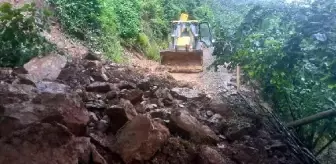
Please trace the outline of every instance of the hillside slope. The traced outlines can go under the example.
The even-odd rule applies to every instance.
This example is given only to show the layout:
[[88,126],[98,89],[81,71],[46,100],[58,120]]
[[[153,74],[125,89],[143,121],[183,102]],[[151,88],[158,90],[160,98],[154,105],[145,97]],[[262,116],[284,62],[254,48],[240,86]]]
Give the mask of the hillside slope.
[[[144,51],[135,47],[138,43],[130,45],[134,40],[123,40],[126,48],[121,51],[123,57],[129,57],[130,63],[118,64],[106,59],[106,51],[92,47],[87,40],[81,41],[56,21],[53,21],[50,32],[46,31],[42,34],[47,40],[56,46],[56,50],[43,57],[34,58],[22,67],[0,69],[0,136],[0,163],[74,163],[190,163],[208,164],[233,163],[253,163],[257,164],[280,163],[314,163],[314,157],[291,137],[287,130],[268,113],[259,111],[256,106],[260,103],[251,98],[256,94],[248,92],[237,92],[232,81],[233,76],[225,68],[221,68],[219,72],[207,71],[201,74],[170,74],[161,66],[157,62],[144,59],[143,54],[137,55],[135,50]],[[205,54],[205,63],[208,67],[214,60],[209,49]],[[102,50],[104,55],[91,49]]]

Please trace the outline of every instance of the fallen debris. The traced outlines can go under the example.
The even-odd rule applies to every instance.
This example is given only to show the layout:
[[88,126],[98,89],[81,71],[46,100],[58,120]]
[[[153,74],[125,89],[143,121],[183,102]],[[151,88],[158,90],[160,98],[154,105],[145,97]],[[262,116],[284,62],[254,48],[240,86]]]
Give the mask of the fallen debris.
[[[16,164],[31,161],[35,163],[97,163],[101,164],[110,163],[188,164],[193,163],[205,164],[265,163],[299,163],[280,139],[273,139],[271,134],[264,129],[261,120],[257,121],[251,116],[238,114],[226,104],[214,104],[206,94],[188,87],[168,78],[156,76],[151,76],[145,71],[88,57],[92,60],[74,60],[64,63],[63,57],[48,56],[40,59],[34,59],[24,67],[28,70],[13,69],[0,70],[0,163]],[[46,68],[47,72],[52,71],[50,76],[45,72],[38,72],[47,66],[43,62],[50,63],[51,58],[57,60],[52,70]]]

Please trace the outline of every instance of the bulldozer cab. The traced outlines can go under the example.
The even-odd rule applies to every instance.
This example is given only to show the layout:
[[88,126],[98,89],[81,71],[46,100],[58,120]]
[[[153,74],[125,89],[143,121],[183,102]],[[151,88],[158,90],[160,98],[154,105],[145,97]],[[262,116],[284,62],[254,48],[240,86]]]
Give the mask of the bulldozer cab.
[[184,49],[187,45],[189,49],[199,49],[198,45],[202,43],[206,45],[207,47],[212,46],[212,36],[210,30],[209,24],[207,22],[189,21],[173,21],[172,28],[172,34],[171,38],[173,47],[170,48],[179,48],[183,47]]
[[200,22],[196,20],[187,20],[188,16],[182,14],[179,21],[172,21],[171,32],[171,40],[170,45],[168,50],[162,51],[160,52],[161,60],[161,64],[167,66],[172,69],[168,72],[185,73],[203,72],[203,55],[202,44],[208,47],[212,46],[212,37],[209,24],[205,22]]

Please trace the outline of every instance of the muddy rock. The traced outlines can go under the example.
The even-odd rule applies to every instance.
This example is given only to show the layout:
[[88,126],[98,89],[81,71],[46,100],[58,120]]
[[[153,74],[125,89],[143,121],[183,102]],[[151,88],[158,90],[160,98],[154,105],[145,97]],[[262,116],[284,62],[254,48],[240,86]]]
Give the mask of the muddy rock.
[[228,139],[232,141],[241,139],[243,137],[246,135],[252,135],[258,132],[256,126],[246,121],[242,120],[223,120],[221,124],[221,128],[222,132],[227,138]]
[[12,73],[13,75],[28,74],[28,71],[23,67],[17,67],[12,69]]
[[147,77],[143,79],[138,82],[137,87],[142,90],[145,91],[146,91],[150,90],[151,86],[150,82],[150,78]]
[[228,162],[226,161],[225,161],[220,153],[214,149],[208,146],[201,146],[199,155],[199,159],[198,163],[203,164],[225,164]]
[[111,100],[117,97],[118,95],[118,91],[114,90],[111,91],[110,91],[106,94],[106,98],[109,100]]
[[57,93],[63,94],[69,92],[70,92],[70,87],[66,85],[60,83],[48,81],[39,81],[41,82],[37,82],[36,85],[37,91],[40,93],[48,93],[59,94]]
[[80,139],[76,139],[77,143],[76,148],[77,153],[78,151],[79,156],[78,163],[82,163],[86,164],[87,163],[104,164],[108,164],[102,155],[97,151],[95,146],[94,145],[90,143],[90,138],[78,138]]
[[32,75],[28,74],[19,74],[17,75],[18,79],[14,80],[14,82],[12,83],[21,84],[31,85],[35,87],[36,87],[36,84],[35,84],[37,81]]
[[106,76],[107,71],[106,70],[103,66],[103,64],[99,61],[95,60],[97,61],[89,61],[85,64],[85,68],[90,72],[90,76],[93,82],[94,81],[103,82],[107,82],[109,79],[107,75]]
[[157,104],[149,104],[145,103],[143,104],[142,104],[144,109],[146,110],[144,111],[151,111],[159,107],[158,106]]
[[100,69],[91,74],[91,76],[93,80],[94,81],[103,82],[107,82],[109,79],[107,75],[106,74],[106,70],[103,68]]
[[115,141],[115,136],[111,134],[107,135],[108,134],[98,133],[89,133],[90,138],[92,143],[96,145],[98,147],[103,147],[105,149],[109,149],[107,150],[111,151],[109,147],[111,147]]
[[12,72],[14,71],[10,68],[0,68],[0,84],[7,83],[11,84],[12,83],[13,83],[15,79],[16,81],[15,77],[15,75],[14,77]]
[[86,90],[89,92],[107,93],[107,92],[111,91],[111,85],[110,83],[102,82],[95,82],[86,87]]
[[89,112],[90,120],[90,122],[95,122],[99,121],[97,115],[93,112]]
[[190,139],[196,142],[202,143],[203,142],[216,143],[220,140],[219,139],[216,135],[208,126],[204,125],[201,123],[194,117],[188,112],[185,110],[174,110],[170,116],[170,123],[169,125],[171,132],[174,132],[180,135]]
[[173,95],[179,99],[186,100],[192,100],[192,99],[194,100],[202,98],[204,95],[200,92],[196,90],[188,88],[174,88],[170,91],[172,91]]
[[169,120],[171,112],[171,109],[169,108],[162,108],[158,109],[154,109],[156,110],[150,112],[151,117],[154,118],[159,118],[163,120]]
[[[94,161],[101,164],[105,164],[106,162],[99,154],[95,149],[95,148],[90,142],[89,138],[77,138],[72,135],[67,129],[67,128],[58,124],[53,125],[45,123],[41,124],[35,124],[30,126],[26,128],[15,132],[5,137],[0,140],[0,163],[13,164],[24,164],[28,163],[37,164],[57,164],[61,163],[65,164],[84,163],[89,163],[90,161]],[[92,155],[90,160],[90,154]]]
[[125,90],[122,92],[121,93],[121,97],[125,99],[130,101],[133,105],[134,104],[138,103],[142,101],[143,91],[138,89],[133,89],[131,90]]
[[0,136],[7,134],[17,129],[28,125],[37,122],[52,122],[56,121],[65,125],[76,135],[83,135],[85,132],[85,127],[89,120],[89,115],[86,109],[82,107],[82,104],[80,103],[78,95],[74,94],[61,94],[43,93],[36,96],[33,100],[29,101],[21,102],[14,102],[10,104],[6,104],[2,105],[2,110],[5,111],[0,114],[3,118],[0,122]]
[[99,61],[87,61],[85,64],[85,68],[89,70],[95,70],[99,69],[103,67],[103,64]]
[[222,116],[218,114],[214,114],[213,116],[212,114],[212,118],[211,116],[208,121],[211,123],[216,124],[221,122],[222,120]]
[[167,88],[160,88],[155,91],[155,96],[158,98],[171,100],[172,102],[173,98],[171,94],[169,89]]
[[89,92],[85,92],[85,91],[81,93],[81,96],[84,102],[94,101],[99,100],[104,100],[106,98],[105,93]]
[[53,80],[57,79],[62,69],[66,66],[67,60],[65,56],[63,56],[56,54],[52,54],[41,58],[36,57],[34,58],[24,65],[24,67],[28,72],[30,74],[38,81],[45,80]]
[[0,84],[0,105],[15,103],[19,103],[22,102],[27,101],[36,96],[37,92],[36,88],[30,85],[24,85],[16,84],[10,85],[12,84],[2,83],[4,84]]
[[109,122],[107,121],[102,119],[102,121],[101,119],[98,123],[97,121],[97,129],[101,132],[105,132],[108,128],[109,124],[108,126]]
[[127,100],[121,99],[120,104],[118,105],[113,105],[107,109],[106,110],[105,112],[108,116],[111,121],[111,128],[113,132],[115,132],[119,129],[126,123],[134,118],[137,114],[132,104]]
[[117,153],[121,156],[125,163],[129,163],[135,160],[142,161],[151,159],[154,155],[168,139],[169,135],[170,135],[169,131],[166,127],[159,123],[151,120],[145,116],[136,116],[132,121],[125,125],[125,127],[121,129],[117,136],[117,140],[113,148]]
[[121,81],[117,86],[120,90],[127,89],[127,90],[134,89],[136,88],[136,84],[135,84],[131,82],[125,81]]
[[85,70],[82,60],[74,60],[73,58],[72,62],[68,62],[64,69],[63,68],[58,77],[57,80],[75,89],[82,88],[82,87],[87,85],[90,84],[90,75]]
[[233,148],[232,155],[233,160],[238,161],[239,161],[242,163],[248,163],[255,164],[264,163],[260,160],[263,158],[259,157],[263,155],[264,154],[258,154],[261,152],[257,149],[246,145],[240,144],[235,144],[235,147]]
[[102,100],[92,100],[90,101],[89,101],[85,103],[85,107],[90,110],[103,110],[107,108],[107,104]]
[[37,112],[46,118],[41,118],[43,122],[53,122],[53,121],[61,123],[67,126],[71,132],[77,135],[83,135],[85,132],[86,126],[90,119],[88,111],[84,107],[84,106],[80,100],[80,98],[76,93],[58,94],[45,93],[36,97],[37,100],[40,100],[40,103],[34,102],[35,105],[40,105],[44,106],[44,110]]
[[96,61],[94,60],[100,61],[102,56],[103,55],[99,52],[94,52],[90,51],[86,54],[85,59],[90,60]]
[[207,107],[207,109],[213,111],[215,113],[217,113],[221,115],[222,117],[230,119],[231,118],[235,117],[236,115],[235,111],[230,108],[228,104],[213,102],[211,102]]
[[198,153],[196,145],[183,139],[174,137],[170,137],[168,140],[159,151],[153,158],[151,161],[154,164],[187,164],[196,163],[195,159],[197,159],[197,155]]

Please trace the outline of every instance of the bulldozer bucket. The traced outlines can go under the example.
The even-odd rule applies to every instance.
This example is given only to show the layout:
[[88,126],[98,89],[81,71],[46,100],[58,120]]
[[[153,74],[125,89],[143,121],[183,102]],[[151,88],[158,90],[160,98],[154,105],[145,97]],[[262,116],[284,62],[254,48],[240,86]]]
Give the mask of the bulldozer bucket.
[[162,51],[160,52],[161,60],[161,64],[167,67],[168,67],[168,71],[172,73],[195,73],[202,72],[203,70],[203,51],[201,50],[186,51],[182,51],[166,50],[167,51]]

